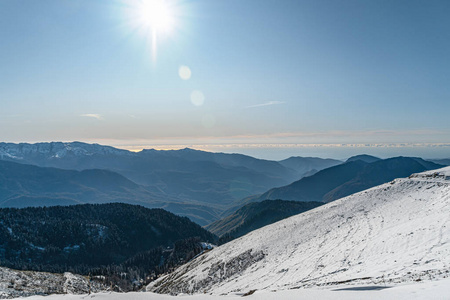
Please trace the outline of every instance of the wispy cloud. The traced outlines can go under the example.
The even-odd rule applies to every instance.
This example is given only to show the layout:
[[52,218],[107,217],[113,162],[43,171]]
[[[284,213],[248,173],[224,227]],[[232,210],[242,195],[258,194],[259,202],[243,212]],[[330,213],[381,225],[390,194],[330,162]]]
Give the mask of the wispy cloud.
[[82,114],[79,116],[83,117],[96,118],[94,119],[100,120],[104,120],[103,116],[99,114]]
[[286,102],[282,101],[268,101],[268,102],[257,104],[249,106],[246,106],[246,108],[253,108],[266,106],[275,105],[283,104]]

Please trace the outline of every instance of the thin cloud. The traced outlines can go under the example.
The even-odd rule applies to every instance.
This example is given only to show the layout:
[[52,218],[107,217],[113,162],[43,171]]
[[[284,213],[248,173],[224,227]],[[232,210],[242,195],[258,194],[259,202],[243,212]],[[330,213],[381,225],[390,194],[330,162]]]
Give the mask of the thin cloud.
[[82,114],[79,116],[83,117],[96,118],[94,119],[100,120],[104,120],[103,116],[99,114]]
[[265,103],[255,104],[257,105],[246,106],[246,108],[253,108],[266,106],[275,105],[283,104],[286,102],[282,101],[269,101]]
[[[147,143],[150,145],[168,145],[168,144],[185,146],[191,144],[200,145],[204,142],[209,145],[230,144],[256,144],[260,145],[269,144],[276,144],[295,145],[330,145],[334,147],[339,146],[360,146],[381,147],[422,146],[431,147],[450,146],[450,141],[446,140],[439,142],[416,142],[417,138],[423,135],[444,135],[449,136],[450,131],[430,130],[403,130],[399,131],[391,130],[372,130],[368,131],[360,130],[335,130],[331,131],[301,131],[246,134],[202,135],[165,135],[159,132],[150,136],[142,137],[138,138],[129,136],[111,141],[117,145],[117,141],[130,140],[134,140],[139,145]],[[374,142],[381,140],[386,137],[398,137],[410,137],[413,141],[398,142],[394,141]],[[362,140],[367,136],[370,140]]]
[[138,151],[150,148],[160,150],[174,150],[186,148],[185,147],[208,151],[213,151],[210,149],[215,149],[216,151],[220,151],[220,149],[255,149],[260,148],[264,149],[269,148],[277,149],[314,148],[397,148],[401,149],[408,148],[450,148],[450,143],[389,143],[367,144],[349,144],[337,143],[327,144],[323,143],[297,144],[271,143],[241,143],[219,144],[192,143],[178,144],[160,144],[149,141],[142,143],[135,143],[132,142],[128,144],[113,142],[104,144],[110,144],[114,146],[132,151]]

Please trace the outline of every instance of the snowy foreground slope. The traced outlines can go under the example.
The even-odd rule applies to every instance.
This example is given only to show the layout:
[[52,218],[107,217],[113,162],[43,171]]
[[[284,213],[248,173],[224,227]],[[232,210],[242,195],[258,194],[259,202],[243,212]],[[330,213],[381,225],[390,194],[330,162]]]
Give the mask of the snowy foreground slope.
[[[243,292],[254,290],[276,291],[309,287],[340,284],[389,284],[446,278],[450,275],[450,167],[430,171],[394,181],[347,197],[252,232],[241,238],[219,247],[179,268],[175,272],[152,283],[147,287],[148,291],[173,294],[186,293],[208,293],[217,294]],[[450,290],[445,297],[450,298]]]
[[242,295],[237,294],[224,296],[201,294],[180,297],[148,293],[128,293],[124,294],[112,293],[103,293],[87,295],[67,295],[35,296],[25,299],[30,300],[87,300],[91,299],[98,300],[236,300],[240,299],[255,300],[319,300],[353,300],[372,299],[395,300],[422,300],[426,299],[439,300],[448,300],[450,293],[450,277],[444,280],[404,284],[389,288],[381,289],[362,288],[360,289],[344,286],[337,288],[332,288],[328,287],[279,291],[275,292],[271,291],[257,291],[253,294],[247,297],[242,298]]

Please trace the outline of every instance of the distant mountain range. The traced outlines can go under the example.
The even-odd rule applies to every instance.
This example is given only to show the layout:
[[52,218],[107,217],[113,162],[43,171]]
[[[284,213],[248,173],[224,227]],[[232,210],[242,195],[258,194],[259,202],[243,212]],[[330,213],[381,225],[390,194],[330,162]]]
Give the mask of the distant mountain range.
[[35,166],[0,160],[0,207],[13,207],[18,208],[42,206],[69,205],[88,203],[105,203],[118,202],[141,205],[150,208],[163,208],[177,214],[187,216],[201,224],[208,223],[216,219],[218,212],[198,202],[193,201],[185,202],[175,198],[165,197],[131,181],[120,174],[108,170],[92,169],[80,171]]
[[311,176],[305,177],[286,186],[271,189],[263,194],[245,199],[244,202],[262,201],[269,199],[273,200],[278,199],[286,200],[328,202],[344,197],[363,190],[392,180],[396,178],[409,176],[410,174],[444,167],[442,166],[419,158],[401,157],[390,158],[382,160],[362,155],[362,159],[350,159],[346,162],[342,164],[322,170]]
[[432,159],[428,161],[434,162],[434,163],[443,165],[450,166],[450,159]]
[[93,169],[81,171],[67,170],[52,168],[46,168],[6,161],[0,161],[0,207],[11,207],[46,206],[58,204],[63,205],[76,204],[94,202],[116,202],[126,199],[132,199],[132,193],[135,193],[135,199],[145,199],[151,197],[150,193],[135,183],[129,180],[123,176],[113,172],[105,170]]
[[298,157],[280,162],[259,159],[239,154],[213,153],[189,149],[163,151],[145,150],[137,153],[106,146],[76,142],[69,143],[54,142],[50,143],[24,144],[0,143],[0,160],[36,166],[13,167],[3,164],[0,168],[0,207],[19,207],[43,205],[65,205],[79,203],[91,203],[122,202],[164,208],[175,213],[187,216],[200,224],[205,225],[220,218],[221,213],[232,206],[235,201],[254,194],[261,193],[273,187],[286,185],[302,177],[307,172],[319,170],[340,162],[333,160],[325,160],[317,158],[303,158],[307,166],[302,167]]
[[314,157],[301,157],[295,156],[297,157],[291,157],[284,160],[279,161],[280,164],[288,168],[295,170],[298,174],[299,179],[303,177],[312,175],[323,169],[325,169],[337,165],[342,164],[342,161],[331,159],[325,159]]
[[119,202],[142,205],[151,208],[163,208],[174,213],[188,217],[199,224],[206,225],[232,213],[246,203],[267,200],[284,200],[328,202],[411,173],[438,168],[443,166],[417,158],[400,157],[384,160],[368,155],[360,155],[350,158],[344,163],[337,160],[308,157],[293,157],[280,161],[263,160],[240,154],[213,153],[190,149],[162,151],[156,150],[145,150],[133,152],[95,144],[51,142],[53,143],[22,144],[0,143],[0,207],[17,207]]

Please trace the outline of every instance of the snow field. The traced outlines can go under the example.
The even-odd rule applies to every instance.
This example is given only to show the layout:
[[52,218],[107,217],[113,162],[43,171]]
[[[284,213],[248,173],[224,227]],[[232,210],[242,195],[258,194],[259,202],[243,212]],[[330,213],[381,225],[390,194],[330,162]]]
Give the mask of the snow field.
[[235,300],[239,299],[256,300],[296,300],[300,299],[305,300],[365,300],[369,299],[398,300],[448,300],[450,293],[450,278],[437,281],[429,281],[425,282],[404,284],[379,290],[367,288],[359,290],[348,290],[354,286],[342,285],[335,287],[300,289],[279,291],[275,292],[269,291],[257,291],[253,294],[242,299],[242,294],[236,294],[224,296],[212,295],[205,294],[172,296],[150,293],[102,293],[87,295],[66,295],[34,296],[27,298],[20,298],[30,300],[88,300],[92,299],[97,300]]
[[450,168],[445,168],[438,171],[439,176],[433,175],[436,171],[423,173],[404,179],[397,179],[392,182],[344,198],[299,215],[281,221],[252,232],[247,235],[215,249],[203,256],[181,267],[171,274],[149,285],[147,290],[165,293],[203,293],[224,294],[254,290],[282,290],[305,287],[320,286],[349,282],[356,284],[387,284],[448,277],[450,268],[450,182],[446,174],[450,174]]

